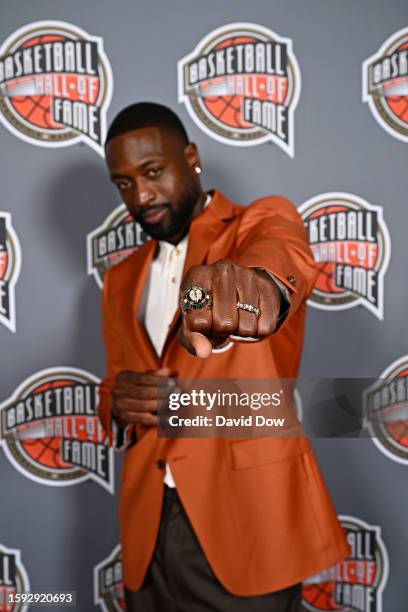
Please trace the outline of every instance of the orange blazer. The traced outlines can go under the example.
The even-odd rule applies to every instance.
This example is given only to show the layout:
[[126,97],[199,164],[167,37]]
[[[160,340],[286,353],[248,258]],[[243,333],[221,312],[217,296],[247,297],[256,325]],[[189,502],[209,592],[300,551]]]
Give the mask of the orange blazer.
[[[170,464],[179,495],[211,568],[227,591],[240,596],[260,595],[288,587],[345,558],[349,549],[308,440],[304,437],[284,439],[280,438],[223,439],[217,438],[179,438],[172,440],[158,438],[156,428],[136,425],[138,442],[126,450],[120,492],[120,525],[125,586],[133,590],[140,589],[154,551],[160,520],[163,490],[163,459]],[[264,268],[274,274],[290,291],[291,303],[289,314],[277,333],[259,342],[235,342],[229,350],[212,354],[206,361],[188,354],[177,340],[176,332],[180,322],[180,310],[175,314],[161,357],[157,356],[137,315],[139,305],[157,242],[148,241],[125,260],[109,270],[104,279],[103,304],[104,337],[107,355],[107,372],[100,389],[100,418],[112,444],[111,419],[111,389],[116,374],[123,369],[141,371],[168,366],[181,378],[296,378],[301,356],[305,315],[305,301],[311,292],[316,276],[316,267],[308,245],[302,221],[293,205],[284,198],[276,196],[259,199],[247,207],[236,206],[215,190],[211,203],[191,223],[184,272],[196,264],[210,264],[226,257],[243,266]]]

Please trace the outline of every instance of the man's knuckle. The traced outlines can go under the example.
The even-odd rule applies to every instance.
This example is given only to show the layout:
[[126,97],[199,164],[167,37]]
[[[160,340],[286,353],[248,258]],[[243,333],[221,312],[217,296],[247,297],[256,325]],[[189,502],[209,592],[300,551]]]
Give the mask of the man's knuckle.
[[219,275],[220,275],[224,277],[230,275],[234,267],[234,265],[232,261],[227,259],[224,259],[219,261],[215,264],[215,268],[218,276]]
[[138,392],[138,398],[144,400],[144,399],[148,399],[152,397],[152,393],[153,389],[149,389],[148,387],[140,387],[139,391]]
[[257,334],[257,326],[255,325],[247,324],[245,325],[240,325],[239,331],[239,335],[243,337],[255,337]]
[[225,316],[219,315],[215,315],[213,318],[213,328],[216,333],[225,334],[229,334],[234,332],[236,328],[236,325],[231,316],[223,315]]
[[209,330],[210,324],[209,318],[204,315],[194,314],[187,314],[188,326],[191,331],[195,331],[200,332]]
[[197,277],[201,277],[205,272],[205,271],[208,266],[200,265],[194,265],[189,268],[189,269],[185,275],[182,283],[182,287],[184,287],[184,288],[193,282]]
[[271,335],[274,331],[276,327],[276,319],[274,318],[269,318],[258,323],[258,335],[264,337]]
[[251,290],[258,292],[259,283],[259,279],[257,275],[249,268],[242,268],[240,272],[240,280],[245,286]]
[[136,410],[138,412],[146,412],[147,409],[146,400],[141,400],[139,399],[135,401],[134,406],[134,410]]

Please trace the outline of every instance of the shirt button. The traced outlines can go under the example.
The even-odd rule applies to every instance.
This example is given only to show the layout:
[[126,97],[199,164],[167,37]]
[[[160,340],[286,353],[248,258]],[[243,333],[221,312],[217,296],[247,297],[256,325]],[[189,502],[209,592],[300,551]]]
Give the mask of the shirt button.
[[293,275],[289,275],[288,274],[287,279],[289,282],[290,283],[294,286],[296,286],[296,281],[297,283],[295,276]]
[[166,461],[163,459],[161,458],[156,461],[156,465],[158,469],[164,469],[166,464]]
[[174,285],[177,281],[177,279],[174,275],[171,279],[171,281]]

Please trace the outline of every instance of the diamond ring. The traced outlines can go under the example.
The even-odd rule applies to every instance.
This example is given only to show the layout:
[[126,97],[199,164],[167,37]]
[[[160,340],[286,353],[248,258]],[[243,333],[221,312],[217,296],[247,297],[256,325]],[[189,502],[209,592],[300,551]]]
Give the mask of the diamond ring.
[[238,301],[236,306],[238,310],[239,309],[247,311],[253,313],[258,317],[260,316],[261,312],[259,308],[253,305],[239,302]]

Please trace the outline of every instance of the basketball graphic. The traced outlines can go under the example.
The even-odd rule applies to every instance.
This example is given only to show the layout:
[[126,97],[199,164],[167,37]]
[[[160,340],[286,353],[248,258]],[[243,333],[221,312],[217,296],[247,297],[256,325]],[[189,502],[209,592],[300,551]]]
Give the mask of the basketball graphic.
[[26,380],[18,387],[12,396],[0,405],[0,415],[1,433],[0,442],[7,457],[17,470],[32,480],[46,485],[59,486],[75,484],[91,478],[113,494],[113,451],[107,445],[107,437],[100,424],[97,412],[99,397],[99,380],[88,372],[74,368],[51,368],[37,373]]
[[11,214],[6,212],[0,211],[0,322],[12,332],[16,331],[15,291],[15,287],[19,277],[21,268],[21,250],[18,238],[11,221]]
[[401,464],[408,465],[408,356],[404,356],[394,362],[382,372],[377,381],[366,390],[363,395],[363,403],[365,418],[365,426],[377,448],[388,457]]
[[67,146],[83,141],[102,155],[106,129],[106,114],[112,94],[113,79],[110,64],[104,52],[102,39],[91,35],[74,25],[58,21],[42,21],[29,24],[14,32],[2,45],[0,51],[0,119],[7,129],[26,142],[40,146],[51,147]]
[[309,243],[319,271],[312,294],[307,302],[312,306],[326,310],[341,310],[363,305],[382,321],[383,315],[383,279],[388,266],[391,251],[389,234],[383,219],[382,207],[371,204],[356,195],[340,192],[333,192],[316,196],[301,205],[298,210],[304,221]]
[[302,610],[313,612],[339,611],[344,612],[383,612],[382,601],[382,594],[388,578],[389,568],[387,551],[381,537],[381,531],[379,527],[370,525],[358,518],[344,515],[338,517],[344,530],[351,550],[350,556],[345,560],[304,581],[302,595]]
[[87,236],[87,270],[89,275],[93,275],[99,287],[102,288],[104,275],[107,270],[127,257],[135,250],[150,238],[136,221],[132,218],[127,209],[125,204],[121,204],[112,211],[100,226],[91,231]]
[[[10,96],[10,104],[21,117],[31,124],[40,128],[54,130],[63,129],[62,125],[57,123],[52,120],[52,98],[51,94],[31,95],[18,95],[18,86],[22,87],[26,86],[27,90],[31,81],[28,77],[24,80],[14,79],[7,83],[9,93],[14,92],[14,96]],[[21,45],[21,49],[29,49],[36,46],[57,41],[61,42],[65,40],[63,36],[42,35],[30,39]],[[27,93],[23,89],[20,93]]]
[[[408,130],[408,73],[404,79],[399,79],[390,93],[392,94],[385,97],[385,101],[389,108],[391,114],[404,124],[405,124]],[[406,41],[401,44],[396,51],[397,54],[406,54],[408,47],[408,36],[407,34]],[[402,95],[404,91],[405,95]]]
[[367,102],[372,113],[377,122],[391,135],[404,142],[408,142],[408,78],[407,61],[408,39],[408,27],[398,31],[387,39],[378,51],[363,62],[363,102]]
[[179,61],[178,70],[179,101],[184,104],[195,123],[210,136],[226,144],[237,146],[250,146],[272,141],[290,155],[294,157],[294,135],[293,116],[299,98],[301,85],[300,70],[292,49],[292,41],[260,25],[248,23],[233,23],[214,30],[201,40],[194,51]]
[[30,591],[30,581],[25,567],[22,562],[22,558],[21,551],[17,549],[11,549],[0,543],[0,612],[27,612],[30,604],[22,602],[17,603],[13,601],[16,594],[22,594]]
[[108,557],[94,567],[94,602],[95,606],[99,606],[105,612],[120,612],[126,609],[124,595],[124,588],[122,572],[122,555],[121,546],[118,544]]
[[[61,436],[31,438],[30,434],[35,433],[34,429],[29,426],[22,425],[20,431],[21,445],[25,452],[34,462],[39,463],[45,467],[50,469],[54,473],[60,470],[64,471],[70,468],[70,464],[66,463],[62,460],[60,451],[61,443]],[[56,389],[68,385],[73,386],[75,382],[61,381],[55,381],[38,387],[31,392],[34,396],[45,392],[51,389]]]
[[[209,113],[223,122],[232,128],[244,128],[248,129],[252,126],[243,120],[241,111],[243,95],[236,94],[234,95],[211,95],[211,84],[206,83],[202,86],[203,94],[207,92],[208,95],[203,95],[203,100],[204,106],[208,109]],[[247,43],[255,43],[256,39],[252,37],[233,37],[222,42],[215,47],[216,50],[221,49],[231,48],[235,45]],[[222,79],[214,81],[214,91],[217,86],[222,87]]]

